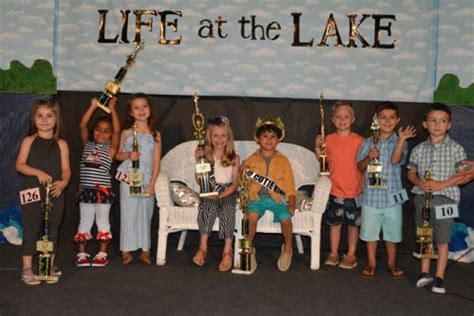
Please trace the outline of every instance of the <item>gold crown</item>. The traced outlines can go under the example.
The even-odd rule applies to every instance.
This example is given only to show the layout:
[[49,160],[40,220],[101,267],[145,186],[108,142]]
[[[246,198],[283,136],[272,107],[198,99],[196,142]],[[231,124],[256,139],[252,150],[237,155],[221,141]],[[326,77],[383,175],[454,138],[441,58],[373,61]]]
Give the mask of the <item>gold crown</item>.
[[282,136],[280,139],[280,141],[284,138],[285,134],[285,125],[279,116],[276,118],[266,118],[262,119],[258,118],[256,124],[255,123],[255,128],[256,130],[261,127],[267,125],[272,125],[276,127],[281,131],[282,135]]

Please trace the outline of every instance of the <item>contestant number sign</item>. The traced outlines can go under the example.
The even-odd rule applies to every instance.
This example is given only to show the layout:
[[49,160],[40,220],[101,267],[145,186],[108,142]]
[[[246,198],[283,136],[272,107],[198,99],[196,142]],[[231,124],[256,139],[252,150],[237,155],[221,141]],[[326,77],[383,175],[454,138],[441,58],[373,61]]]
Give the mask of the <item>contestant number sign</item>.
[[456,204],[443,204],[445,205],[436,206],[435,209],[436,215],[436,219],[444,219],[455,218],[459,217],[459,212],[458,205]]
[[40,191],[38,187],[34,188],[31,188],[23,190],[19,192],[20,198],[20,204],[23,205],[33,203],[41,200],[40,195]]

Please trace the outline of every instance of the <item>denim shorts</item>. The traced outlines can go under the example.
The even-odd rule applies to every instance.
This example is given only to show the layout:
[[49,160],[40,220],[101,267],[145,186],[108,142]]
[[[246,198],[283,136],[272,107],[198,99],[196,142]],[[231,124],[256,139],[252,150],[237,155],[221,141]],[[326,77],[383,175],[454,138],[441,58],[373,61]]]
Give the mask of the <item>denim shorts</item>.
[[249,213],[258,213],[260,219],[264,215],[266,210],[268,210],[272,212],[274,216],[273,221],[275,223],[279,222],[285,219],[291,219],[291,215],[289,209],[287,205],[283,203],[279,203],[275,202],[272,198],[268,197],[260,197],[260,200],[250,200],[248,204],[248,209]]
[[[451,239],[451,228],[454,222],[453,218],[441,219],[436,219],[435,206],[446,204],[456,204],[455,201],[443,195],[434,195],[430,202],[431,207],[430,210],[430,223],[433,228],[433,236],[435,243],[449,243]],[[415,223],[417,226],[421,224],[422,220],[421,217],[421,213],[424,202],[424,198],[423,195],[416,195],[414,201],[416,212],[415,219]]]
[[384,208],[379,208],[363,205],[362,208],[360,239],[364,241],[378,241],[380,238],[380,233],[382,230],[383,236],[383,240],[395,243],[401,242],[402,238],[402,206],[399,204]]
[[361,212],[360,208],[356,206],[355,198],[349,199],[338,198],[330,194],[326,210],[327,217],[326,221],[328,225],[336,225],[345,224],[353,226],[360,226],[361,220]]

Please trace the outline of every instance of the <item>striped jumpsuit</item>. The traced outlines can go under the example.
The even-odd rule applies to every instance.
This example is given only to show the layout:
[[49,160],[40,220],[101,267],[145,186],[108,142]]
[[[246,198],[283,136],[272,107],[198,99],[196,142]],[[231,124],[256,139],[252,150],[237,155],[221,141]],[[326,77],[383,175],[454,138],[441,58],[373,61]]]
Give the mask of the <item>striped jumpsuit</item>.
[[[149,251],[151,240],[151,222],[154,209],[154,204],[155,200],[154,196],[146,197],[130,197],[130,186],[122,182],[120,183],[120,202],[121,216],[120,239],[120,251],[125,252],[134,251],[140,249],[143,251]],[[142,193],[150,185],[154,185],[154,183],[150,183],[153,171],[153,164],[155,140],[151,134],[137,134],[140,155],[139,160],[139,168],[143,175],[143,182]],[[129,158],[121,163],[117,170],[124,172],[128,172],[132,170],[132,161]],[[132,151],[132,143],[133,137],[131,134],[126,140],[124,144],[124,151]]]
[[[210,236],[216,217],[219,217],[219,239],[229,238],[233,238],[234,234],[235,222],[236,192],[235,192],[230,195],[221,199],[214,199],[202,198],[199,206],[198,221],[199,230],[201,235],[206,234]],[[232,184],[232,165],[225,167],[222,166],[220,160],[216,160],[214,166],[214,170],[216,181],[226,187]]]

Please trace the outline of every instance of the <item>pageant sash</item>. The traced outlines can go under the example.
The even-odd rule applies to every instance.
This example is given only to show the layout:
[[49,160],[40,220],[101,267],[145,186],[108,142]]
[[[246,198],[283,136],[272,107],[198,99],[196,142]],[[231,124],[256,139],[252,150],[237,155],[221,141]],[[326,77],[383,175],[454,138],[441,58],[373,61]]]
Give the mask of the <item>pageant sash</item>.
[[271,190],[283,196],[286,196],[285,192],[271,179],[267,177],[257,173],[250,170],[246,171],[247,176],[253,180],[254,181],[270,190]]
[[215,177],[214,170],[214,164],[211,164],[211,169],[209,173],[209,181],[214,190],[220,193],[224,192],[224,191],[226,188],[227,187],[218,183]]

